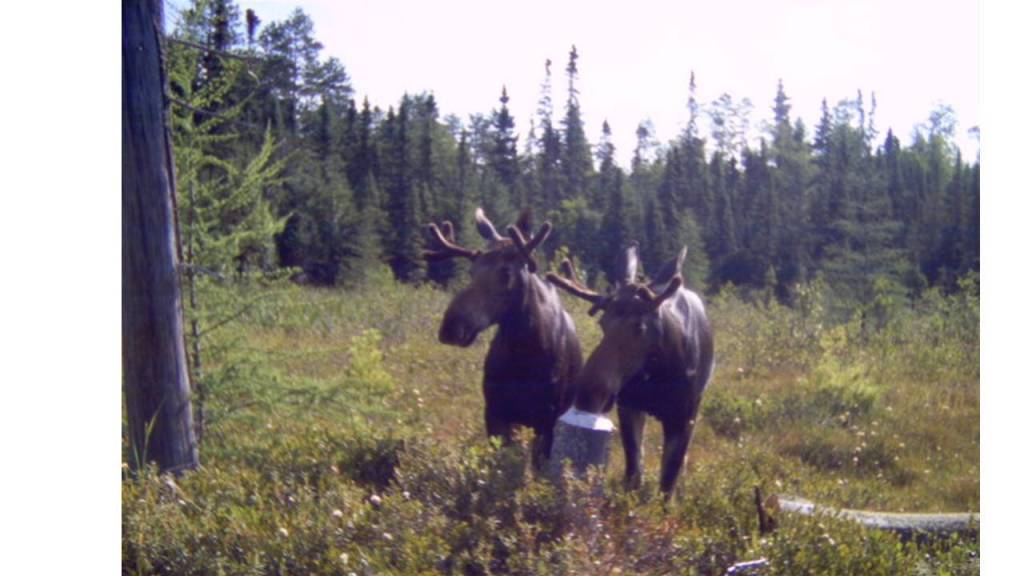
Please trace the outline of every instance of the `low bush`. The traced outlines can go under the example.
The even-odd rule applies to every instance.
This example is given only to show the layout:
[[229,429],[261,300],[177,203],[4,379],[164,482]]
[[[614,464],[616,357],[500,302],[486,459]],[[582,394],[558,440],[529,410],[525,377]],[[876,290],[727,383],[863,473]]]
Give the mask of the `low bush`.
[[[900,304],[841,321],[828,318],[827,290],[819,284],[796,290],[792,307],[724,292],[709,301],[709,314],[716,330],[718,366],[702,406],[679,499],[663,506],[656,483],[662,441],[656,425],[647,426],[644,485],[629,493],[622,488],[622,449],[613,441],[611,463],[603,476],[557,486],[534,476],[525,437],[501,449],[484,439],[480,379],[488,334],[468,350],[438,345],[435,330],[450,294],[426,287],[413,288],[382,279],[373,288],[338,291],[281,286],[217,287],[221,299],[207,299],[237,316],[207,332],[204,342],[209,426],[201,447],[203,467],[171,481],[149,469],[124,472],[122,487],[122,572],[131,574],[722,574],[732,563],[766,556],[769,574],[977,574],[977,543],[953,540],[916,545],[830,517],[784,517],[776,533],[759,535],[752,490],[797,494],[831,506],[902,510],[978,510],[976,326],[976,300],[971,295],[930,293],[908,307]],[[586,351],[594,348],[601,331],[582,302],[566,298]],[[231,307],[231,292],[252,306]]]

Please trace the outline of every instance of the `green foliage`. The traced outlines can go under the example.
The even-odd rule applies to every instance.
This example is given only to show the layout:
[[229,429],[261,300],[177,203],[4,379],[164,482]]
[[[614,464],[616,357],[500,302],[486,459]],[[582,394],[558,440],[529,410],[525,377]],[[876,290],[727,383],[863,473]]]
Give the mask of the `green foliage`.
[[848,327],[840,326],[823,333],[821,346],[823,353],[811,376],[811,384],[814,391],[814,401],[822,407],[824,412],[831,416],[855,417],[868,413],[879,396],[879,388],[868,381],[867,367],[860,363],[849,363],[843,362],[840,355],[848,350]]
[[[754,485],[767,492],[795,493],[832,506],[892,510],[978,509],[977,391],[977,355],[924,353],[924,349],[974,348],[977,342],[977,289],[970,278],[955,295],[930,294],[922,301],[888,304],[885,325],[830,320],[830,294],[819,282],[799,287],[792,309],[757,294],[748,302],[730,287],[708,302],[717,335],[718,368],[703,401],[681,500],[662,507],[654,482],[661,436],[648,430],[645,484],[635,493],[621,490],[622,462],[617,440],[606,476],[558,487],[533,476],[526,437],[503,449],[483,439],[479,382],[486,344],[463,350],[436,344],[435,332],[450,293],[396,283],[387,271],[377,270],[369,287],[338,291],[284,285],[232,284],[203,279],[210,420],[202,469],[176,479],[174,489],[152,471],[122,479],[122,555],[125,574],[308,573],[563,574],[584,572],[718,574],[737,561],[768,557],[770,573],[974,573],[978,543],[952,540],[915,545],[832,518],[783,516],[777,533],[758,536],[751,498]],[[581,301],[565,299],[587,350],[601,335]],[[238,299],[250,304],[225,315]],[[938,371],[948,375],[938,386],[931,378]]]
[[[848,317],[873,300],[876,280],[915,296],[934,285],[953,292],[958,278],[979,266],[980,163],[968,164],[950,144],[956,114],[942,105],[917,129],[911,145],[903,148],[890,130],[883,146],[875,150],[874,96],[868,113],[862,94],[831,107],[823,100],[821,118],[811,139],[801,119],[790,118],[790,98],[779,80],[773,106],[774,118],[758,146],[751,142],[750,100],[723,94],[708,104],[698,103],[695,78],[691,73],[686,130],[662,146],[655,139],[650,121],[641,124],[629,171],[617,167],[607,128],[594,156],[585,134],[578,53],[573,46],[564,72],[570,89],[564,112],[557,123],[551,97],[552,63],[547,61],[537,116],[522,147],[503,87],[499,106],[483,114],[471,114],[466,124],[454,115],[438,120],[439,104],[430,93],[405,95],[385,113],[365,99],[357,110],[350,78],[340,61],[322,56],[312,20],[301,10],[268,25],[243,48],[237,7],[230,1],[196,2],[184,11],[174,35],[192,42],[213,42],[248,59],[230,59],[173,43],[169,52],[170,75],[176,100],[176,146],[203,149],[203,159],[181,156],[182,193],[190,191],[189,181],[218,186],[252,204],[252,193],[218,172],[260,157],[269,125],[276,148],[264,166],[275,168],[262,192],[270,212],[256,210],[246,226],[261,236],[223,247],[241,251],[260,268],[275,266],[265,235],[271,232],[280,265],[304,269],[303,281],[319,285],[353,285],[365,281],[367,268],[384,262],[402,282],[449,284],[461,273],[453,263],[421,263],[424,222],[451,220],[463,238],[475,206],[482,205],[494,222],[510,222],[521,207],[531,205],[538,222],[548,219],[557,224],[546,253],[567,245],[590,273],[610,270],[615,256],[629,241],[639,240],[644,261],[663,262],[685,245],[691,249],[686,279],[697,291],[713,293],[729,282],[743,289],[769,288],[788,305],[797,286],[823,277],[847,307],[839,311]],[[698,132],[699,119],[711,123],[707,140]]]
[[[954,540],[915,545],[829,517],[784,517],[779,532],[760,537],[750,500],[753,487],[802,495],[833,506],[901,510],[978,509],[979,365],[978,210],[980,164],[963,164],[948,146],[949,111],[940,110],[909,148],[890,135],[876,153],[861,99],[824,108],[811,144],[801,123],[788,118],[788,98],[779,83],[770,141],[753,150],[745,140],[750,104],[724,95],[708,107],[716,151],[709,163],[694,125],[664,148],[656,143],[650,123],[642,125],[628,176],[614,164],[614,151],[601,145],[597,175],[583,129],[575,49],[569,61],[569,103],[562,123],[554,123],[547,67],[537,136],[521,152],[504,101],[491,117],[439,119],[432,95],[407,96],[387,115],[366,100],[358,112],[341,62],[321,58],[311,19],[300,11],[266,26],[255,42],[242,49],[232,2],[197,3],[183,14],[176,36],[256,57],[245,61],[215,57],[174,43],[168,48],[181,226],[197,302],[187,310],[202,344],[201,400],[208,410],[203,469],[181,476],[174,487],[150,470],[122,479],[123,573],[718,574],[736,561],[766,556],[772,573],[888,574],[977,572],[977,543]],[[527,194],[537,222],[551,218],[556,229],[544,249],[552,263],[571,255],[590,286],[625,242],[636,238],[649,268],[688,244],[686,281],[705,293],[716,336],[717,371],[704,399],[681,500],[662,506],[653,489],[661,436],[648,429],[645,484],[635,493],[621,488],[622,457],[616,446],[606,476],[556,487],[528,471],[526,437],[501,450],[482,438],[480,379],[487,339],[467,350],[438,345],[435,334],[450,293],[415,284],[425,277],[441,285],[458,284],[458,268],[424,268],[419,254],[425,221],[453,220],[459,242],[478,247],[469,215],[481,203],[497,223],[509,222]],[[583,302],[564,297],[586,351],[601,337]],[[300,267],[309,281],[345,290],[300,288],[280,279]],[[691,82],[690,120],[701,114]]]
[[719,392],[709,393],[707,400],[703,401],[701,410],[702,418],[717,434],[738,440],[744,432],[761,428],[764,422],[765,413],[762,409],[763,401],[760,397],[752,399],[735,395],[729,391]]

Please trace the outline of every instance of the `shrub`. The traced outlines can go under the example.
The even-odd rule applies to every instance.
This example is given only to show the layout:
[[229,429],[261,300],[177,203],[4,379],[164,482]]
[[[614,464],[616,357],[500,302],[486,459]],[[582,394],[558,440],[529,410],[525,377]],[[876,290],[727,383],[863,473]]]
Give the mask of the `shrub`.
[[[383,278],[371,288],[342,291],[291,287],[222,286],[224,304],[242,296],[253,305],[203,337],[211,414],[218,415],[202,445],[203,468],[176,479],[176,489],[151,470],[124,475],[122,486],[122,555],[125,574],[616,574],[721,574],[734,562],[767,556],[772,574],[977,573],[977,543],[953,541],[913,545],[829,517],[783,517],[776,533],[758,535],[752,488],[802,495],[829,506],[883,509],[977,509],[977,439],[976,298],[969,293],[927,293],[909,308],[899,303],[838,323],[828,317],[827,289],[815,282],[794,291],[791,308],[761,299],[749,302],[726,290],[708,304],[718,343],[718,370],[699,414],[715,434],[697,432],[683,480],[684,498],[663,506],[655,483],[661,436],[648,425],[647,482],[635,493],[621,489],[621,448],[613,442],[612,463],[603,478],[557,486],[533,477],[524,438],[500,450],[484,440],[479,387],[486,342],[465,350],[438,345],[434,334],[450,294],[428,287],[410,287]],[[595,346],[601,331],[580,300],[565,299],[587,351]]]
[[747,431],[763,428],[765,422],[762,398],[748,398],[742,397],[729,390],[717,389],[709,392],[708,397],[703,401],[701,410],[702,418],[718,434],[735,440]]

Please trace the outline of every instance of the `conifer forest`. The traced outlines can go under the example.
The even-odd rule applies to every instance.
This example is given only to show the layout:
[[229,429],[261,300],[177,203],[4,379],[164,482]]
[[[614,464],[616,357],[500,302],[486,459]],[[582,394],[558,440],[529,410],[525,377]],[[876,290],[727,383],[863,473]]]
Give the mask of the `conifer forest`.
[[[921,113],[929,119],[906,141],[874,122],[875,98],[859,93],[839,102],[822,101],[818,119],[793,118],[782,79],[775,88],[773,121],[758,133],[749,127],[749,103],[725,94],[705,101],[691,72],[688,127],[663,142],[651,141],[652,125],[614,127],[636,132],[635,148],[617,153],[629,162],[619,166],[606,123],[599,142],[588,142],[584,127],[586,97],[573,86],[585,57],[568,46],[564,67],[538,61],[538,87],[519,87],[519,98],[539,97],[535,118],[513,118],[506,105],[511,94],[503,86],[469,118],[439,117],[439,104],[431,93],[407,94],[395,103],[352,99],[354,82],[340,60],[323,57],[310,19],[299,9],[285,21],[262,23],[252,11],[242,16],[232,3],[216,2],[187,10],[171,33],[168,51],[184,243],[205,245],[199,264],[219,271],[282,267],[301,269],[304,281],[323,286],[358,284],[371,263],[384,262],[400,282],[449,285],[459,272],[451,264],[425,265],[419,254],[428,242],[425,223],[451,220],[458,238],[472,239],[471,215],[478,205],[500,226],[512,221],[520,209],[529,205],[537,222],[549,219],[554,225],[553,237],[543,246],[550,258],[560,247],[568,250],[591,284],[602,282],[617,251],[629,240],[638,240],[645,260],[659,263],[688,245],[687,283],[710,293],[727,284],[745,288],[770,288],[782,302],[792,303],[794,286],[820,277],[844,297],[864,303],[879,290],[910,297],[933,285],[953,289],[958,278],[979,268],[980,162],[964,157],[953,143],[956,115],[949,107]],[[568,101],[552,102],[551,86],[567,82]],[[196,50],[195,45],[210,46],[219,52]]]

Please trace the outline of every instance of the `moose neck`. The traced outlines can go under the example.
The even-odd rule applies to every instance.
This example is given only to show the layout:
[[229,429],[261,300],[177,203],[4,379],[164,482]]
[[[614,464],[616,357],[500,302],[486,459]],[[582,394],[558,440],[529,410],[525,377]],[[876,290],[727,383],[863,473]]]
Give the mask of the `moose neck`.
[[553,307],[550,301],[550,293],[535,274],[529,273],[519,292],[512,299],[512,304],[499,321],[496,341],[510,341],[519,346],[535,343],[541,346],[550,339],[551,325],[556,315],[551,312]]

